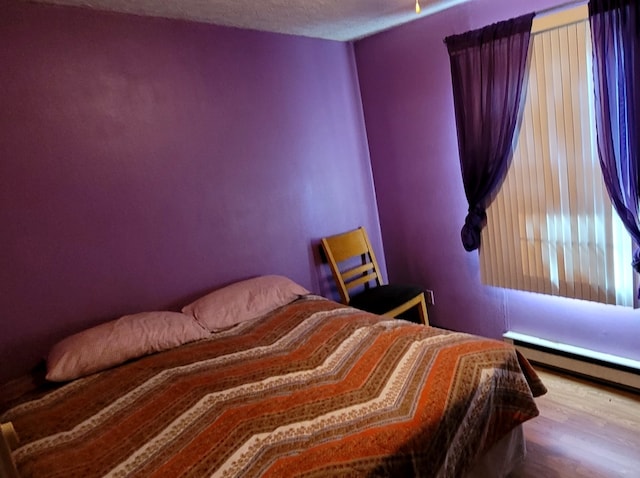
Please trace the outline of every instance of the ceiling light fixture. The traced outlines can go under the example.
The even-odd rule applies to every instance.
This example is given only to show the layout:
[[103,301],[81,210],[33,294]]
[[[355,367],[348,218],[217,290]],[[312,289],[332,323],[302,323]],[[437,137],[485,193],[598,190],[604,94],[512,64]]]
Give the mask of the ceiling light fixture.
[[421,11],[421,7],[419,3],[419,0],[416,0],[415,7],[416,14],[419,14]]

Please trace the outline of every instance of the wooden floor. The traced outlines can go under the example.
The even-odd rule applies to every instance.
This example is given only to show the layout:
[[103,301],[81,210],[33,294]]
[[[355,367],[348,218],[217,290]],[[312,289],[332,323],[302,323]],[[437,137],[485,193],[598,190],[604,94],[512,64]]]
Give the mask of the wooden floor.
[[527,444],[527,457],[525,462],[511,474],[509,478],[568,478],[595,477],[599,478],[620,477],[640,477],[640,394],[631,393],[558,373],[547,369],[536,368],[549,392],[536,400],[540,411],[540,416],[526,423],[524,427]]

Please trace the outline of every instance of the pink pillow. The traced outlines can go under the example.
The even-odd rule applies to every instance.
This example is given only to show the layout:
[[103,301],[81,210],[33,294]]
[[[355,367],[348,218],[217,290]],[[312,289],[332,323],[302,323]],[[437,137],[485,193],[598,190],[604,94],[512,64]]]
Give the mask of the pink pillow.
[[211,335],[190,316],[175,312],[163,311],[159,312],[146,312],[124,316],[116,320],[101,324],[68,337],[57,343],[51,350],[47,359],[47,379],[51,381],[67,381],[99,371],[141,356],[179,346],[185,343],[205,338]]
[[181,312],[194,316],[198,322],[211,331],[215,331],[227,328],[238,323],[259,317],[293,301],[304,295],[309,294],[309,291],[286,277],[274,275],[267,275],[235,283],[210,293],[183,308]]

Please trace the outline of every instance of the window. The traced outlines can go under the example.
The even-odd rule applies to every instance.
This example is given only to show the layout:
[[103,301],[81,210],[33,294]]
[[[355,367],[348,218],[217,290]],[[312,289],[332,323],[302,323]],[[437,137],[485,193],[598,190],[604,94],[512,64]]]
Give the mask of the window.
[[520,132],[511,166],[501,190],[487,211],[487,226],[483,231],[480,259],[482,282],[489,285],[634,307],[634,281],[631,239],[612,207],[602,178],[597,151],[593,94],[591,42],[587,9],[585,5],[534,20],[531,45],[531,62],[527,96]]

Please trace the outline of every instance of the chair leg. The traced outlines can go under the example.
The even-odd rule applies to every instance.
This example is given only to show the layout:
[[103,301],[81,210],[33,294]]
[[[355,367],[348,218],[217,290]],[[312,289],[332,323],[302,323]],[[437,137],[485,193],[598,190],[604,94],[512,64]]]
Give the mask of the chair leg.
[[422,323],[427,326],[429,326],[429,321],[428,316],[425,299],[424,298],[424,294],[423,294],[420,301],[418,305],[419,313],[420,318]]
[[421,323],[425,325],[429,325],[427,310],[426,306],[425,295],[422,293],[419,295],[402,305],[384,313],[383,315],[388,317],[395,318],[402,313],[415,307],[417,307]]

